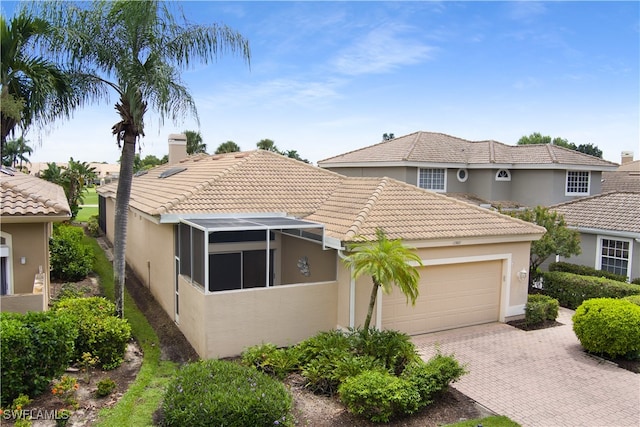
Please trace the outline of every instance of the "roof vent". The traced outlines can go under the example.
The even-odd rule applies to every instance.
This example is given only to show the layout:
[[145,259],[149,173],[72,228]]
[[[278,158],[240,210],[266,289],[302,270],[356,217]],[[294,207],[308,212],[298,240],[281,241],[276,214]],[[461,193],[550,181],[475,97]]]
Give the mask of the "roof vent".
[[14,171],[9,168],[3,167],[1,167],[0,170],[3,173],[10,176],[14,176],[15,175]]
[[186,167],[175,167],[177,168],[172,168],[164,171],[157,177],[163,179],[177,174],[187,169]]
[[137,172],[134,174],[134,177],[137,177],[145,175],[149,172],[146,170],[142,170]]

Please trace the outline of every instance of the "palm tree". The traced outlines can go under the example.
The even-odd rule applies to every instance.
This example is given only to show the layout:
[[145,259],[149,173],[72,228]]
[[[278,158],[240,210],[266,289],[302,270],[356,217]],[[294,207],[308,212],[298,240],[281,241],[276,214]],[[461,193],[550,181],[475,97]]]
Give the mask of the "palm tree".
[[260,149],[277,153],[280,153],[279,149],[278,149],[273,140],[267,139],[263,139],[256,143],[257,148]]
[[237,152],[241,151],[241,148],[233,141],[229,140],[219,145],[215,152],[215,154],[221,154],[226,153]]
[[186,146],[187,154],[189,155],[201,153],[206,153],[207,145],[203,141],[201,134],[199,132],[188,130],[183,132],[187,138],[187,148]]
[[[161,124],[168,116],[174,123],[188,115],[198,118],[194,100],[180,79],[180,72],[197,61],[206,64],[214,60],[223,52],[240,53],[248,64],[250,57],[249,44],[240,34],[223,25],[196,25],[188,23],[179,9],[180,22],[173,16],[169,4],[163,1],[103,1],[84,3],[59,2],[51,3],[36,3],[36,7],[55,25],[60,41],[58,52],[85,70],[93,70],[93,83],[99,88],[109,88],[117,94],[118,102],[114,105],[120,118],[111,130],[122,150],[116,198],[114,234],[114,267],[115,299],[117,314],[123,317],[126,237],[136,143],[144,134],[144,117],[149,108],[158,113]],[[97,96],[103,93],[95,90]]]
[[84,201],[85,189],[98,177],[94,167],[90,166],[87,162],[74,161],[74,159],[70,158],[68,165],[62,172],[63,187],[71,209],[72,218],[75,218],[80,208],[80,204]]
[[7,137],[14,134],[17,125],[25,130],[35,123],[47,124],[60,117],[69,117],[73,109],[82,104],[85,99],[91,95],[91,91],[84,90],[83,80],[79,75],[64,70],[54,63],[34,53],[37,41],[52,34],[52,28],[46,20],[33,17],[24,10],[7,22],[4,17],[0,15],[0,81],[1,87],[0,154],[4,153]]
[[377,296],[377,290],[381,287],[384,293],[389,294],[392,290],[392,285],[395,284],[407,298],[407,302],[415,303],[419,293],[418,284],[420,275],[416,267],[408,263],[414,262],[419,266],[423,266],[420,257],[409,248],[405,246],[400,239],[389,240],[383,230],[378,228],[376,232],[377,241],[362,241],[354,243],[349,247],[351,254],[344,260],[347,266],[351,268],[354,280],[364,274],[370,275],[373,283],[367,315],[364,325],[364,331],[369,330],[372,315]]
[[2,165],[16,167],[20,161],[19,168],[22,169],[23,162],[31,163],[26,155],[32,155],[33,149],[26,144],[29,141],[25,141],[23,137],[19,137],[19,138],[7,141],[6,141],[4,150],[4,156],[2,160]]
[[63,180],[62,175],[64,168],[59,167],[55,162],[51,163],[47,163],[47,167],[44,171],[40,172],[40,178],[45,180],[56,184],[61,185]]

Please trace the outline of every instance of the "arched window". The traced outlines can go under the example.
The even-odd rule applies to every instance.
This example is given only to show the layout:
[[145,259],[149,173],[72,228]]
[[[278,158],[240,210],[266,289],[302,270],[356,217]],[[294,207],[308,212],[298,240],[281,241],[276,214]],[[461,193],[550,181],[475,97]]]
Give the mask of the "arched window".
[[510,181],[511,179],[511,175],[508,169],[501,169],[497,171],[495,179],[497,181]]

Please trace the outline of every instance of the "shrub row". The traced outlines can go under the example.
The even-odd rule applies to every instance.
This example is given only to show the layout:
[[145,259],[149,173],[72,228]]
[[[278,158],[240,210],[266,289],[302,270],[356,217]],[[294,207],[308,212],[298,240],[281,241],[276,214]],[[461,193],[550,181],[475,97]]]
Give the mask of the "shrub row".
[[575,309],[586,300],[593,298],[621,298],[632,295],[640,294],[640,285],[630,284],[599,277],[582,276],[570,273],[553,271],[543,273],[543,293],[558,300],[561,306],[566,307],[571,309]]
[[186,365],[178,372],[167,388],[162,405],[165,426],[227,426],[234,427],[255,426],[294,425],[290,413],[293,400],[282,383],[257,370],[231,362],[219,360],[205,360]]
[[640,358],[640,306],[624,299],[596,298],[585,301],[577,308],[573,318],[573,329],[585,350],[594,353],[607,355],[615,358],[620,356],[631,359]]
[[554,262],[549,265],[549,271],[567,272],[570,273],[586,276],[602,277],[613,280],[623,282],[627,282],[627,276],[613,273],[608,271],[595,269],[595,268],[564,262]]
[[127,321],[116,317],[115,304],[102,297],[91,297],[89,298],[74,298],[64,299],[56,303],[53,308],[54,312],[70,318],[74,321],[78,329],[77,337],[75,340],[74,351],[71,361],[80,361],[84,352],[98,357],[101,368],[109,370],[116,368],[122,363],[127,344],[131,337],[131,328]]
[[533,325],[540,324],[546,321],[553,321],[557,318],[559,309],[559,303],[557,299],[541,294],[528,294],[528,300],[525,306],[525,323],[528,325]]
[[465,373],[465,369],[451,356],[437,355],[426,363],[421,360],[409,336],[397,331],[382,331],[372,329],[344,331],[334,330],[320,333],[288,349],[279,349],[270,343],[248,348],[242,355],[242,363],[282,378],[292,371],[299,371],[305,379],[307,387],[317,393],[331,395],[338,393],[342,401],[351,412],[364,416],[373,421],[387,421],[392,417],[410,414],[431,403],[436,395]]
[[0,313],[0,346],[1,356],[0,361],[1,385],[1,404],[5,407],[21,394],[33,396],[40,394],[46,390],[51,380],[64,372],[73,353],[75,339],[78,333],[74,319],[66,315],[60,315],[50,312],[31,312],[26,314],[8,313]]
[[59,224],[55,224],[53,234],[49,241],[49,245],[51,269],[51,278],[66,281],[77,281],[86,277],[91,270],[93,265],[94,255],[92,248],[82,242],[84,235],[82,228]]

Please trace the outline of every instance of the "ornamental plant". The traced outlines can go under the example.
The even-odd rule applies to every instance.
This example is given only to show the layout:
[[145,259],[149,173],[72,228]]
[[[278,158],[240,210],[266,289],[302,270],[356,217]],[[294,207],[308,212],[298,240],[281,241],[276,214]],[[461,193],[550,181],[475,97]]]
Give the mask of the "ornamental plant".
[[78,403],[76,397],[76,393],[79,387],[76,378],[67,375],[63,375],[59,380],[55,380],[51,388],[51,393],[57,397],[67,405],[77,409]]

